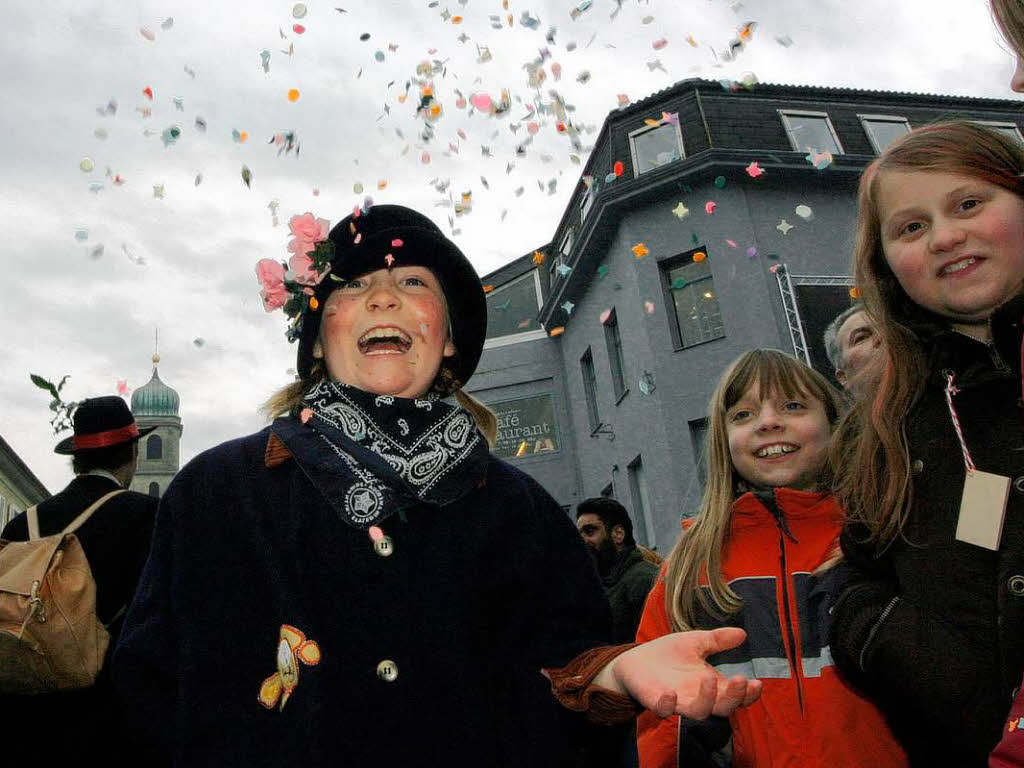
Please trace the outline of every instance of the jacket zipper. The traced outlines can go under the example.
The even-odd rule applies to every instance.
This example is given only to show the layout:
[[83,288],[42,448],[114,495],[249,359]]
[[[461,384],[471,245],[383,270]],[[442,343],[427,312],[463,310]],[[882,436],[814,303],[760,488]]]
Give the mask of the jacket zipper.
[[[993,340],[987,341],[983,341],[969,334],[954,328],[954,332],[962,335],[986,346],[993,364],[997,371],[1001,373],[1009,373],[1012,369],[1002,358],[997,349]],[[993,338],[992,331],[991,318],[988,319],[990,340]]]
[[793,629],[790,607],[788,574],[786,557],[785,534],[780,518],[776,517],[780,530],[779,544],[780,550],[781,573],[783,592],[784,621],[789,643],[787,653],[796,683],[799,707],[802,715],[804,711],[802,682],[797,663],[795,637]]

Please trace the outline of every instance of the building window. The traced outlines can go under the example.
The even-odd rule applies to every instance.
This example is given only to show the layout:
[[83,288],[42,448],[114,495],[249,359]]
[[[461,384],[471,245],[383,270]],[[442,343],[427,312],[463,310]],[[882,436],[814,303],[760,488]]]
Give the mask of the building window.
[[858,115],[860,120],[876,154],[880,154],[895,140],[909,133],[911,129],[908,121],[905,117],[882,115],[863,115]]
[[147,460],[157,460],[162,459],[162,438],[158,435],[154,434],[147,439],[146,448],[146,456]]
[[843,150],[827,114],[823,112],[789,111],[780,110],[779,113],[794,150],[808,152],[815,151],[819,153],[827,151],[833,154],[842,154]]
[[688,423],[694,459],[699,480],[702,488],[705,486],[707,474],[707,439],[708,419],[706,417],[689,421]]
[[159,484],[156,482],[149,482],[148,493],[151,497],[159,498],[160,494]]
[[974,121],[975,123],[986,126],[1013,139],[1019,143],[1024,144],[1024,139],[1018,126],[1014,123],[1010,122],[988,121]]
[[634,175],[637,176],[671,162],[681,159],[684,155],[684,151],[680,128],[677,122],[664,122],[651,126],[645,126],[629,133],[629,139],[633,164]]
[[550,260],[549,271],[549,292],[553,291],[554,287],[561,278],[562,276],[559,269],[565,262],[561,255],[558,255]]
[[663,281],[666,291],[666,306],[673,306],[675,317],[673,328],[673,337],[676,348],[681,349],[725,336],[723,323],[708,258],[694,261],[694,256],[704,251],[693,251],[680,258],[664,262],[660,266]]
[[620,334],[615,309],[612,308],[607,318],[603,321],[606,345],[611,372],[614,393],[617,402],[622,398],[626,391],[625,384],[625,367]]
[[580,211],[580,219],[581,223],[585,220],[594,201],[594,191],[592,187],[585,186],[579,203]]
[[641,457],[638,455],[628,466],[628,476],[631,495],[634,524],[634,530],[638,543],[649,548],[654,548],[656,544],[652,521],[652,513],[646,479]]
[[535,268],[528,273],[505,284],[487,294],[487,340],[502,338],[504,342],[523,341],[545,336],[537,317],[541,304],[540,276]]
[[589,346],[580,360],[580,364],[586,401],[589,424],[592,432],[598,429],[601,424],[597,401],[596,380],[591,350]]
[[560,244],[559,251],[560,255],[568,257],[572,249],[574,241],[574,230],[571,226],[565,233]]

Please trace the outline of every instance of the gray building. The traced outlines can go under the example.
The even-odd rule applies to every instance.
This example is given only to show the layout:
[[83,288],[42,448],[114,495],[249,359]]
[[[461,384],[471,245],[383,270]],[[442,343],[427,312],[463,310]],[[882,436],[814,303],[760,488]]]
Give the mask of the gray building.
[[539,480],[567,510],[590,495],[613,494],[631,511],[639,542],[666,554],[678,536],[680,519],[696,510],[703,485],[701,458],[708,398],[723,368],[742,351],[761,346],[790,351],[829,374],[820,341],[825,325],[848,304],[857,181],[862,170],[891,140],[918,126],[941,119],[958,118],[985,122],[1022,140],[1015,101],[813,87],[766,85],[728,90],[714,81],[687,80],[610,114],[603,125],[581,179],[548,245],[520,258],[483,279],[488,288],[488,341],[470,389],[498,412],[501,422],[498,452]]

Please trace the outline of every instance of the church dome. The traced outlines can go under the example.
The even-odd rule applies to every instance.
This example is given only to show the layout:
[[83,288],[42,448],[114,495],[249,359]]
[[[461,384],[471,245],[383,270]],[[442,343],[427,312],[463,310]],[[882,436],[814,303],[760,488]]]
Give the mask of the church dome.
[[180,402],[178,393],[160,380],[157,370],[159,355],[153,355],[153,361],[154,365],[152,377],[147,384],[133,392],[131,399],[131,409],[135,417],[146,416],[177,416]]

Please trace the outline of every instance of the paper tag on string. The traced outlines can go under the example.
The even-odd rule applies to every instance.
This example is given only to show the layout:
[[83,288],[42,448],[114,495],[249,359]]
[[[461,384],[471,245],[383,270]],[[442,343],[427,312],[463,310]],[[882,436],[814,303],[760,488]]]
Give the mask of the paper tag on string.
[[983,547],[994,551],[999,549],[1011,481],[1010,477],[974,470],[966,473],[956,532],[956,540]]

